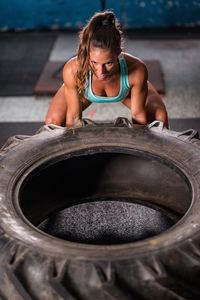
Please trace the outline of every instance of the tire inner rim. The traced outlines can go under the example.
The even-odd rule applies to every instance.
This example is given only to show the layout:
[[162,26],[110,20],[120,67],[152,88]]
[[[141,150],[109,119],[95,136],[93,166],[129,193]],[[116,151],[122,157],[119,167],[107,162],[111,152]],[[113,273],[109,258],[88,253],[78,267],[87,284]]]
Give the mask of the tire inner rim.
[[19,205],[24,216],[38,229],[48,234],[61,239],[81,243],[107,245],[127,243],[145,239],[157,235],[173,226],[185,213],[190,206],[192,195],[188,179],[180,169],[170,162],[150,153],[133,149],[126,149],[118,147],[99,147],[86,149],[57,157],[47,161],[31,171],[21,185],[19,197]]

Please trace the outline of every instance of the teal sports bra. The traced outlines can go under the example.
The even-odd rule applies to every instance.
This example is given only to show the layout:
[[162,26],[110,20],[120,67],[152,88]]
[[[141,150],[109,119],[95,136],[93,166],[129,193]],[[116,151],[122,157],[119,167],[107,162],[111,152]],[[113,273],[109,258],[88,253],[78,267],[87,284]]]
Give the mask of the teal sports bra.
[[91,69],[89,71],[89,85],[86,77],[86,82],[84,90],[84,95],[86,99],[92,102],[101,103],[112,102],[116,102],[121,101],[128,96],[128,95],[130,91],[130,87],[128,79],[128,70],[125,58],[124,57],[121,53],[118,57],[119,62],[120,66],[120,91],[118,95],[114,97],[107,97],[95,95],[92,90]]

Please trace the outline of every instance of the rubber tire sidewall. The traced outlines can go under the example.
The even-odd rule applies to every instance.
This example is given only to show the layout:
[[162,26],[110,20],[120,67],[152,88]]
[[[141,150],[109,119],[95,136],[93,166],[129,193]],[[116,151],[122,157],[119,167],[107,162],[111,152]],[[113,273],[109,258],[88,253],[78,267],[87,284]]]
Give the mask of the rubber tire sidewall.
[[[7,236],[11,240],[18,244],[22,245],[44,255],[55,257],[63,257],[71,259],[75,258],[83,260],[126,260],[132,258],[147,256],[150,254],[163,253],[175,247],[181,247],[189,243],[200,239],[199,234],[200,218],[199,220],[200,171],[200,148],[199,146],[165,134],[151,131],[146,128],[134,129],[120,127],[87,127],[69,131],[61,130],[44,131],[25,140],[14,147],[9,148],[2,152],[0,167],[0,201],[1,205],[0,220],[0,226],[2,234]],[[155,237],[134,243],[111,246],[99,246],[74,243],[61,240],[48,235],[40,231],[36,228],[23,216],[18,202],[20,185],[34,168],[50,161],[56,157],[63,157],[80,150],[100,147],[123,147],[148,152],[169,161],[178,167],[189,179],[193,196],[192,203],[189,209],[185,215],[175,226],[163,233]]]

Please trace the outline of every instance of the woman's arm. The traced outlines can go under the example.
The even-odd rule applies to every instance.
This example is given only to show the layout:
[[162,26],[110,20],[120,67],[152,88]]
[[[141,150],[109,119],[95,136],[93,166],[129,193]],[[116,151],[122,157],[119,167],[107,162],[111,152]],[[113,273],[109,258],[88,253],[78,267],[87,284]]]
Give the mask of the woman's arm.
[[148,81],[148,74],[146,66],[142,63],[140,63],[139,67],[135,70],[134,70],[133,74],[130,74],[129,79],[130,82],[132,87],[131,90],[131,116],[133,120],[133,122],[135,122],[139,124],[146,125],[147,123],[147,116],[145,108],[145,105],[148,92],[147,79]]
[[60,126],[65,126],[66,112],[66,108],[67,110],[66,104],[64,92],[64,86],[61,86],[56,93],[51,102],[47,113],[45,121],[46,125],[50,124],[54,124]]
[[68,62],[65,66],[63,71],[64,87],[65,100],[67,105],[66,116],[66,126],[71,126],[79,120],[82,116],[81,104],[78,95],[77,91],[75,75],[76,73],[76,58],[74,58]]

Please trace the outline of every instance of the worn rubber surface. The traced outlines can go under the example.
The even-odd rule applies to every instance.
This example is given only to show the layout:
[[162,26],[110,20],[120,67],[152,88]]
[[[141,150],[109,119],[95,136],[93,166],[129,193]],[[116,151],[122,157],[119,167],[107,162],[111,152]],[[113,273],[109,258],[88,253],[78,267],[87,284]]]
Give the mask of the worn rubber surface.
[[[96,125],[89,121],[85,121],[73,128],[63,128],[55,126],[44,126],[35,136],[16,136],[10,139],[1,150],[0,157],[0,299],[6,299],[117,299],[199,299],[200,295],[199,279],[200,263],[200,142],[196,137],[196,133],[193,129],[182,133],[165,130],[161,126],[141,127],[132,127],[126,119],[118,119],[113,123]],[[120,184],[115,184],[116,189],[111,191],[109,185],[105,186],[105,181],[100,182],[98,193],[99,198],[116,195],[121,198],[137,198],[142,203],[148,200],[150,206],[155,207],[159,206],[177,216],[180,220],[167,230],[155,236],[135,242],[116,245],[97,245],[66,241],[49,235],[39,230],[37,226],[54,211],[66,206],[64,198],[45,198],[45,194],[40,195],[39,202],[35,197],[26,198],[26,187],[39,175],[49,168],[53,172],[53,167],[63,161],[70,161],[77,157],[92,156],[113,152],[122,156],[128,167],[130,161],[133,171],[138,170],[134,178],[135,182],[128,181],[125,190]],[[70,191],[72,198],[66,204],[71,207],[74,200],[77,204],[80,195],[84,194],[84,204],[88,195],[86,190],[81,190],[84,186],[78,186],[75,194],[73,194],[72,182],[66,182],[66,191]],[[146,173],[136,166],[137,158],[144,159],[150,167],[151,174]],[[145,186],[145,191],[141,192],[144,186],[139,179],[139,175],[150,179]],[[53,182],[58,183],[59,174],[54,174],[54,178],[49,183],[49,188],[53,188]],[[113,177],[115,168],[113,163],[111,167]],[[134,158],[127,161],[127,155]],[[33,188],[33,195],[37,195]],[[78,169],[73,175],[78,174]]]

